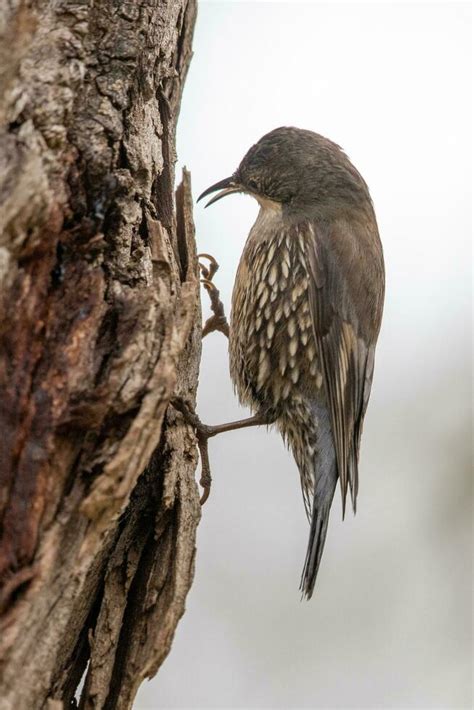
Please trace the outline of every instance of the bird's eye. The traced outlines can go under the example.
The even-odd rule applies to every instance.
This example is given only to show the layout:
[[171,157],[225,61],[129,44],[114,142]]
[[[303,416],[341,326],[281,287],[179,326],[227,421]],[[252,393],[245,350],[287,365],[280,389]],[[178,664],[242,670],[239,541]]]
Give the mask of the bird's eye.
[[249,187],[253,190],[257,190],[258,188],[257,184],[255,180],[249,180],[248,183]]

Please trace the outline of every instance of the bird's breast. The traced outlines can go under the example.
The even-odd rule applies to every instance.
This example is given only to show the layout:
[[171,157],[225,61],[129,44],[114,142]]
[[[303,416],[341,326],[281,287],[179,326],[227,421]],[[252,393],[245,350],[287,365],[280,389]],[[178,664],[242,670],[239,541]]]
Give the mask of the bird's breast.
[[238,269],[233,293],[229,344],[231,376],[241,401],[254,407],[280,408],[291,397],[322,386],[309,308],[306,234],[304,229],[296,226],[286,226],[277,214],[266,214],[262,211],[249,236]]

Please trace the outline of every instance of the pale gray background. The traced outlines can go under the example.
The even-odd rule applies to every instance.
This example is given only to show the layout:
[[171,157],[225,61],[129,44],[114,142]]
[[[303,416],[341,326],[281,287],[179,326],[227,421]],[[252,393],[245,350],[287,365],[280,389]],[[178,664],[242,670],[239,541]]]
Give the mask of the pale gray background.
[[[199,530],[195,580],[171,654],[156,678],[140,690],[135,708],[464,708],[471,707],[471,661],[470,303],[470,9],[468,4],[322,4],[201,2],[194,44],[195,53],[184,94],[178,140],[178,163],[191,169],[195,195],[233,171],[248,148],[267,131],[284,124],[314,129],[341,144],[370,185],[384,245],[387,269],[387,296],[373,390],[364,432],[358,514],[341,523],[340,500],[335,501],[315,596],[310,603],[301,603],[298,586],[308,535],[295,464],[277,435],[261,429],[228,434],[210,442],[214,484]],[[205,211],[200,204],[195,210],[199,250],[212,252],[222,265],[216,279],[228,308],[238,258],[258,207],[249,197],[232,196]],[[199,395],[199,415],[210,424],[246,415],[236,404],[228,374],[226,340],[218,333],[205,340]]]

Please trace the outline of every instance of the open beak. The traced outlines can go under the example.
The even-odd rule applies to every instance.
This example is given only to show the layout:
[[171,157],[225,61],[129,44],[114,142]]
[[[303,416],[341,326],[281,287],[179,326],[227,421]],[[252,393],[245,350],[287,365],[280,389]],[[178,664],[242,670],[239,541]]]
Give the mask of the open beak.
[[214,203],[223,197],[230,194],[242,191],[242,186],[238,184],[232,176],[227,178],[226,178],[206,189],[198,198],[197,203],[203,198],[216,191],[221,190],[210,201],[206,203],[205,207],[207,207]]

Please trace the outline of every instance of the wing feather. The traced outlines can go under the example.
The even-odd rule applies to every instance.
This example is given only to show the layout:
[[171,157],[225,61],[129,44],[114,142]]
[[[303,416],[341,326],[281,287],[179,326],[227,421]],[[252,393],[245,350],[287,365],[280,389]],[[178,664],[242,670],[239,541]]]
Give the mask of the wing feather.
[[311,223],[309,231],[308,256],[310,275],[310,310],[330,416],[344,516],[348,487],[355,512],[358,489],[358,463],[361,433],[372,382],[375,344],[379,330],[383,303],[384,283],[383,257],[375,223],[359,224],[357,230],[346,221],[330,224]]

